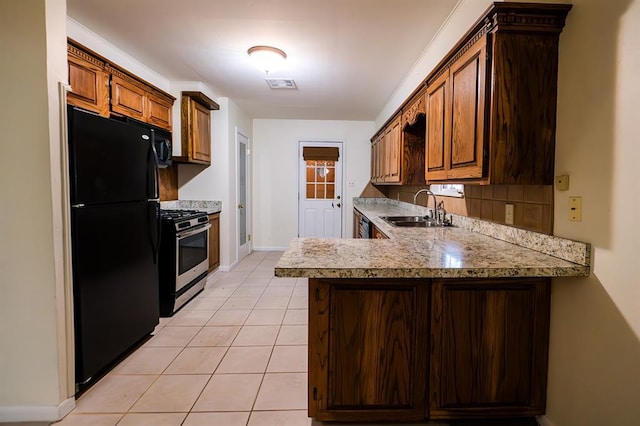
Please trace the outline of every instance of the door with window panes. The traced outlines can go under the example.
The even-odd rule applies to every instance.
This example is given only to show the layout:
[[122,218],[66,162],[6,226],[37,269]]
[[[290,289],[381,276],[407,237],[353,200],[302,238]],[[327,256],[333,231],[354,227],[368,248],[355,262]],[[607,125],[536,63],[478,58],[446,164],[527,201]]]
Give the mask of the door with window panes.
[[300,166],[299,177],[299,229],[298,233],[299,237],[340,238],[342,234],[342,142],[300,142],[299,159]]

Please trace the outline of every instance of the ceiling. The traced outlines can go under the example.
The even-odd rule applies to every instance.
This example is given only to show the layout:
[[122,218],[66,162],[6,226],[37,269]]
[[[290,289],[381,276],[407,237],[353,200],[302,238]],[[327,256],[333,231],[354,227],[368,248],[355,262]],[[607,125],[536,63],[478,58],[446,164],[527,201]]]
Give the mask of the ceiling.
[[[253,118],[374,120],[396,88],[410,70],[459,0],[120,0],[67,0],[68,16],[135,58],[171,81],[199,81],[211,87],[218,95],[229,97]],[[246,50],[253,45],[272,45],[285,51],[288,56],[284,68],[270,73],[269,77],[294,78],[298,89],[270,89],[264,79],[266,75],[252,64]]]

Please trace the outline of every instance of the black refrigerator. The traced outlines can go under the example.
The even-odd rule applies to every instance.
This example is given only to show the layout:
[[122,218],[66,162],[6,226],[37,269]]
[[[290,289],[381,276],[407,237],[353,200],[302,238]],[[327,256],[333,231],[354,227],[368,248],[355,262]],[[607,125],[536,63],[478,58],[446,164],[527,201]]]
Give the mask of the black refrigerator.
[[157,159],[152,143],[150,131],[127,123],[102,117],[69,106],[68,121],[73,280],[75,337],[76,388],[80,393],[93,383],[125,354],[153,331],[159,320],[159,293],[157,257],[160,236],[158,178]]

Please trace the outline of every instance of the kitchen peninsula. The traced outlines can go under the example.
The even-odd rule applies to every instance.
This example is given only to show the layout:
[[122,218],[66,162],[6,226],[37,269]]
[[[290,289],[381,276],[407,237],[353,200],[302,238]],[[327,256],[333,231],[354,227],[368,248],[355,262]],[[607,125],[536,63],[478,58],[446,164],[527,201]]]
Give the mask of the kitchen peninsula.
[[396,228],[381,220],[380,215],[426,214],[425,208],[387,199],[355,199],[354,207],[372,222],[388,239],[295,239],[275,267],[276,277],[309,277],[309,362],[308,405],[309,415],[319,420],[336,421],[364,421],[484,418],[531,418],[545,412],[551,277],[589,275],[590,245],[453,215],[454,228]]

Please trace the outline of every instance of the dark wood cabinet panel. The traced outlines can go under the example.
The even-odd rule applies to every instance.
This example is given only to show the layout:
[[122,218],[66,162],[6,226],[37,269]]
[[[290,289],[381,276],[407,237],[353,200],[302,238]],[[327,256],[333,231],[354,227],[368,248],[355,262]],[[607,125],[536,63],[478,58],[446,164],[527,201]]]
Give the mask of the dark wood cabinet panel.
[[210,162],[211,160],[211,117],[208,109],[196,102],[192,103],[193,131],[193,158],[198,160]]
[[427,133],[426,178],[428,183],[449,182],[495,184],[549,185],[553,182],[555,141],[558,53],[559,36],[571,5],[540,4],[494,3],[427,78]]
[[210,272],[214,270],[220,266],[220,213],[216,213],[208,215],[211,226],[209,233],[209,267],[208,271]]
[[407,105],[394,116],[383,129],[372,138],[372,165],[371,182],[376,184],[393,185],[421,185],[425,183],[424,178],[425,133],[426,129],[425,120],[425,87],[414,93]]
[[385,159],[384,146],[384,130],[375,136],[372,140],[372,155],[371,170],[372,168],[371,179],[372,183],[380,183],[384,182],[384,172],[385,168],[384,163]]
[[172,131],[172,109],[175,98],[139,78],[87,48],[68,38],[67,50],[68,54],[69,82],[73,90],[68,94],[67,103],[94,112],[106,117],[113,115],[131,117]]
[[368,421],[373,420],[418,420],[424,418],[426,397],[428,285],[417,280],[367,280],[365,285],[361,285],[365,280],[330,280],[310,279],[309,368],[309,415],[320,420]]
[[353,238],[362,238],[362,236],[360,233],[360,223],[362,216],[362,215],[359,211],[354,208],[353,213],[354,211],[353,220]]
[[388,239],[388,236],[387,236],[379,229],[374,225],[372,225],[372,238],[377,239]]
[[177,165],[173,165],[163,168],[159,168],[160,196],[160,201],[177,200],[178,198],[178,174]]
[[427,89],[428,102],[427,137],[427,162],[425,166],[427,181],[480,179],[483,175],[485,106],[486,102],[485,96],[487,83],[486,76],[486,49],[487,37],[483,36],[471,46],[449,67],[441,71],[441,75],[434,79]]
[[449,73],[451,101],[450,139],[450,169],[447,176],[452,179],[482,178],[483,174],[484,124],[485,118],[485,89],[487,85],[486,74],[486,45],[487,39],[485,35],[479,40],[451,66]]
[[219,109],[218,104],[200,92],[182,92],[181,103],[182,156],[174,156],[174,161],[178,162],[199,164],[207,166],[211,164],[211,118],[210,111]]
[[543,414],[545,407],[550,291],[550,281],[546,279],[503,279],[499,280],[438,280],[433,282],[431,320],[431,348],[429,417],[435,419],[474,417],[490,417],[531,416]]
[[126,80],[112,74],[111,81],[111,87],[112,97],[111,108],[114,113],[120,114],[137,119],[141,121],[145,121],[146,109],[145,90]]
[[427,181],[434,180],[446,179],[449,167],[445,165],[445,158],[449,157],[446,152],[446,149],[450,149],[450,127],[449,123],[450,119],[450,115],[447,111],[450,100],[448,83],[449,79],[449,70],[445,70],[427,89],[427,108],[426,131],[426,162],[425,169]]
[[68,63],[69,83],[72,89],[67,96],[67,102],[72,105],[94,112],[102,116],[109,117],[109,75],[104,70],[104,63],[95,58],[91,57],[84,52],[70,45],[68,51]]
[[[554,175],[556,112],[557,106],[558,34],[528,34],[510,32],[508,33],[496,33],[493,38],[492,49],[493,96],[491,108],[493,118],[490,130],[490,139],[495,142],[491,145],[490,158],[492,183],[552,184]],[[500,123],[509,123],[501,126]]]
[[512,424],[523,424],[545,411],[549,334],[550,278],[442,279],[432,281],[423,279],[313,279],[309,280],[309,416],[324,421],[406,421],[430,419],[520,419]]
[[165,98],[152,94],[147,93],[147,121],[152,124],[166,129],[171,130],[172,126],[172,114],[173,102]]

